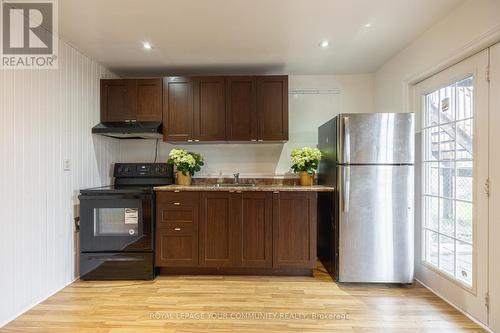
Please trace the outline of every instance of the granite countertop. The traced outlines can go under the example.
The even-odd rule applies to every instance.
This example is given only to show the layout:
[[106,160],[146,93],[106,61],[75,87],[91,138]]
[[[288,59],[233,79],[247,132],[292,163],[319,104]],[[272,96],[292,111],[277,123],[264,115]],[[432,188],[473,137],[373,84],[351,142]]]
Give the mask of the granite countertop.
[[159,186],[154,188],[155,191],[232,191],[280,191],[291,191],[314,192],[330,192],[334,191],[334,187],[330,187],[321,185],[306,186],[294,185],[271,184],[267,185],[243,186],[230,186],[226,185],[222,187],[218,187],[213,184],[195,184],[190,186],[178,185],[173,185]]

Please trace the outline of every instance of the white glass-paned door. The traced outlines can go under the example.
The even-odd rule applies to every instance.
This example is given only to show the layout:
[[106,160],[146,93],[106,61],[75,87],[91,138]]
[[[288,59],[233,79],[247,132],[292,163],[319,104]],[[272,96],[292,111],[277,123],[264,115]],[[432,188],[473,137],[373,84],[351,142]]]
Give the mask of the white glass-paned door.
[[415,104],[416,119],[420,120],[419,129],[421,148],[417,161],[421,168],[416,180],[420,213],[415,225],[421,230],[417,234],[416,278],[446,299],[484,323],[488,322],[488,311],[485,300],[488,294],[488,195],[486,190],[489,173],[489,163],[488,82],[486,78],[488,63],[488,52],[484,51],[477,54],[423,81],[415,86]]

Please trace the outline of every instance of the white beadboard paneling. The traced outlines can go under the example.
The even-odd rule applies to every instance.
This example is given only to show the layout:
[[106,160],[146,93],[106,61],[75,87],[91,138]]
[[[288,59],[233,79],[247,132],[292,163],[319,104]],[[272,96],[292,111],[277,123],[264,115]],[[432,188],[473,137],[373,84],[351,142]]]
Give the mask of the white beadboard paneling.
[[[0,208],[1,231],[0,236],[0,296],[0,326],[68,284],[77,277],[76,246],[73,220],[78,206],[78,189],[108,184],[110,180],[110,165],[119,159],[119,144],[117,140],[91,135],[91,129],[99,120],[99,78],[115,77],[112,73],[61,40],[59,46],[59,68],[55,70],[0,70],[0,124],[1,148],[0,177],[1,181]],[[71,163],[71,171],[63,171],[63,161],[66,157]]]

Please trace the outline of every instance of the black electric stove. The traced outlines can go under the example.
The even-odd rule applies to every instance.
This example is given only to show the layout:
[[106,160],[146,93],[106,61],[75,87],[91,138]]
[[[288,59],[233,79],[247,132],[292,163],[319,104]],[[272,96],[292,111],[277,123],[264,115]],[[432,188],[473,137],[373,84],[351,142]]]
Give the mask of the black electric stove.
[[85,189],[80,191],[80,278],[84,280],[143,279],[154,279],[154,225],[155,203],[153,186],[169,185],[174,183],[173,169],[171,165],[164,163],[116,163],[114,167],[114,185]]

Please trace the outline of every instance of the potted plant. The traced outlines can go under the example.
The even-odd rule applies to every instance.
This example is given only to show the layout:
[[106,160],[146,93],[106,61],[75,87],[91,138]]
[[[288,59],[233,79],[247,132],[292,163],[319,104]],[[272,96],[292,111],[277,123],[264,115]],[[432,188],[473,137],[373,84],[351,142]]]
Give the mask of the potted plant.
[[292,170],[299,173],[300,177],[300,184],[303,186],[309,186],[313,185],[314,175],[318,167],[318,165],[322,155],[319,149],[316,148],[306,147],[294,149],[291,153]]
[[200,167],[204,165],[202,155],[197,153],[187,151],[183,149],[172,149],[169,154],[168,163],[175,165],[176,169],[177,179],[177,185],[191,185],[192,177],[194,173],[200,171]]

